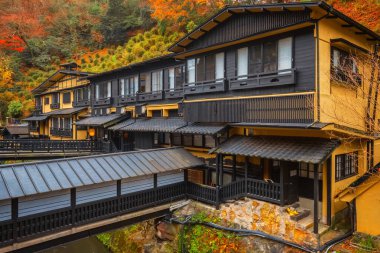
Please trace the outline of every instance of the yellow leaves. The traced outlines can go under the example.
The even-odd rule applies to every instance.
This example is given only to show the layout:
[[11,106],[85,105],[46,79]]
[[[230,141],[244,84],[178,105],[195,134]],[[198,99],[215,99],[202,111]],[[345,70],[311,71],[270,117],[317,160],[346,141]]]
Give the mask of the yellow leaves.
[[10,58],[6,56],[0,56],[0,90],[3,89],[7,89],[11,87],[12,81],[13,73],[10,67]]

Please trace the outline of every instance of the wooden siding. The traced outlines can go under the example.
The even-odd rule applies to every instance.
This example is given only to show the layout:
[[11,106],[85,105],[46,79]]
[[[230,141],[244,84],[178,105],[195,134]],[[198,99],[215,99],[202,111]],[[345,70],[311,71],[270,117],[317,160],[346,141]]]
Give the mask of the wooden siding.
[[228,42],[243,38],[266,31],[269,31],[299,23],[306,21],[310,19],[310,11],[295,11],[293,12],[261,13],[246,13],[233,15],[226,21],[193,42],[185,49],[190,50],[194,50]]
[[172,184],[182,182],[184,181],[184,172],[182,171],[178,171],[180,172],[174,172],[166,174],[161,175],[161,174],[158,175],[157,180],[157,185],[158,187]]
[[135,135],[136,136],[135,141],[135,148],[138,149],[149,149],[153,148],[154,143],[153,142],[153,133],[149,132],[136,132]]
[[7,200],[3,201],[0,201],[0,221],[10,220],[11,218],[11,200]]
[[33,197],[24,197],[19,199],[19,212],[18,216],[21,217],[45,212],[62,208],[69,207],[70,205],[70,192],[68,189],[63,191],[55,192],[32,196]]
[[184,120],[190,122],[236,122],[259,123],[311,123],[314,121],[313,94],[301,94],[299,95],[272,97],[249,98],[243,99],[207,101],[186,103],[184,105]]
[[137,178],[125,179],[121,181],[121,193],[122,195],[130,193],[137,192],[150,189],[154,187],[154,182],[153,175],[148,175],[150,176],[146,176]]
[[115,182],[110,182],[81,187],[77,188],[76,197],[76,203],[79,204],[95,201],[103,199],[111,198],[116,196],[117,192],[116,182],[114,181]]

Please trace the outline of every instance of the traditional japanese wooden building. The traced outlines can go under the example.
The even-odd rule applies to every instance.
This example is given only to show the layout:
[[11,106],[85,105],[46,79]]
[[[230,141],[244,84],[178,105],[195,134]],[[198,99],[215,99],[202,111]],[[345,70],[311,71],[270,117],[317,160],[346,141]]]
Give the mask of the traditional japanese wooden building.
[[89,81],[80,79],[89,75],[89,73],[79,71],[79,66],[75,63],[70,63],[66,64],[62,64],[60,69],[32,91],[35,97],[35,111],[33,115],[23,120],[29,122],[30,134],[37,137],[43,137],[55,140],[82,140],[88,138],[87,130],[76,126],[72,124],[87,115],[90,105],[90,98]]
[[[355,55],[376,53],[375,49],[380,39],[379,35],[339,12],[324,2],[227,6],[181,39],[169,49],[173,54],[87,77],[90,82],[91,115],[72,124],[93,133],[94,137],[111,139],[116,150],[124,151],[176,146],[182,146],[196,156],[204,160],[204,166],[188,170],[188,180],[202,186],[209,191],[200,200],[218,204],[220,199],[216,196],[233,192],[240,196],[248,196],[279,205],[290,205],[296,203],[311,210],[314,233],[320,233],[318,224],[332,225],[340,212],[350,206],[351,216],[355,211],[353,198],[344,198],[347,188],[370,168],[380,160],[375,149],[376,137],[368,133],[368,124],[365,120],[367,112],[373,110],[367,104],[368,97],[362,92],[369,89],[370,84],[362,76],[369,75],[374,71],[367,65],[360,66],[354,61],[347,61],[349,55]],[[351,69],[357,78],[354,84],[343,78],[338,82],[332,78],[343,64]],[[346,105],[354,103],[355,109]]]

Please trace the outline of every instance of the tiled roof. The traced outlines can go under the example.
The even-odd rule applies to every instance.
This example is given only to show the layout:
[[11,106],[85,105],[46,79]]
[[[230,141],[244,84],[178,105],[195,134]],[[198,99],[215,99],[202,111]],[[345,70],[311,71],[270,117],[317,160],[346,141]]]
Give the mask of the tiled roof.
[[125,117],[125,115],[117,114],[111,114],[107,115],[101,116],[96,116],[88,117],[79,121],[78,120],[75,124],[79,126],[102,126],[113,122],[116,121],[115,123],[116,123],[120,120],[124,119]]
[[29,129],[28,124],[20,124],[16,125],[9,125],[4,128],[12,135],[29,135]]
[[227,128],[227,124],[216,124],[208,123],[210,124],[200,123],[192,123],[188,125],[178,129],[175,131],[176,133],[187,134],[195,134],[210,135],[214,135],[219,133],[223,131]]
[[62,109],[54,110],[50,112],[49,112],[42,114],[46,116],[59,115],[69,115],[74,114],[83,110],[87,109],[87,107],[80,107],[76,108],[72,108]]
[[269,159],[311,163],[319,163],[328,157],[339,144],[337,140],[324,139],[320,138],[289,137],[259,136],[249,137],[247,136],[235,136],[228,140],[224,143],[215,148],[212,152],[216,153],[232,155],[239,155],[265,158]]
[[23,121],[42,121],[47,119],[49,117],[46,115],[40,115],[38,116],[33,116],[26,118],[23,119]]
[[187,125],[187,123],[181,118],[144,118],[142,119],[137,119],[135,120],[137,121],[132,124],[126,126],[119,129],[121,131],[125,131],[146,132],[173,132],[178,129]]
[[0,166],[0,200],[33,195],[41,193],[56,191],[77,187],[141,176],[195,167],[204,165],[202,161],[194,156],[183,148],[168,148],[166,149],[161,149],[127,152],[93,156],[45,161],[31,163],[15,164]]

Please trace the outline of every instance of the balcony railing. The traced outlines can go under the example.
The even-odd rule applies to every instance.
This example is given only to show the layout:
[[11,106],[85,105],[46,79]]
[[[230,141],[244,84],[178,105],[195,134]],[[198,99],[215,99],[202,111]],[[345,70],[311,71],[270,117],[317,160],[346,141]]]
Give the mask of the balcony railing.
[[176,98],[183,98],[183,96],[184,92],[182,88],[180,89],[172,89],[166,90],[164,91],[165,95],[166,100],[167,99]]
[[284,70],[277,72],[265,73],[261,73],[253,75],[238,76],[230,79],[229,84],[229,90],[236,90],[249,89],[266,87],[284,85],[294,84],[296,81],[295,69],[287,69],[289,70]]
[[35,111],[42,111],[42,105],[35,105]]
[[72,129],[55,128],[51,128],[50,130],[50,134],[54,136],[68,137],[72,137]]
[[113,98],[111,97],[107,98],[101,98],[94,101],[94,106],[96,106],[111,105],[113,102]]
[[51,105],[50,103],[50,108],[53,109],[59,109],[60,107],[60,103],[52,103]]
[[38,126],[30,125],[29,126],[29,131],[34,132],[39,132],[39,127]]
[[73,101],[72,103],[73,107],[81,107],[90,106],[90,100],[82,100],[80,101]]
[[185,95],[194,94],[198,94],[214,92],[222,92],[226,91],[226,87],[227,81],[226,79],[220,79],[216,80],[209,80],[200,82],[192,83],[188,83],[184,84],[184,93]]
[[163,98],[163,91],[152,91],[154,92],[138,93],[137,96],[137,101],[142,102],[147,101],[158,100],[162,100]]
[[0,152],[23,152],[27,151],[34,152],[62,152],[67,151],[98,152],[102,152],[106,151],[104,147],[105,142],[100,141],[90,140],[54,140],[32,139],[27,140],[23,139],[18,139],[16,140],[0,140]]
[[119,104],[133,103],[137,101],[137,96],[135,95],[122,95],[120,96],[119,97]]

